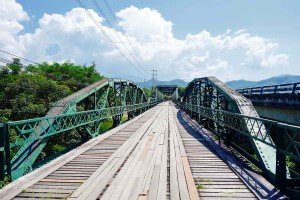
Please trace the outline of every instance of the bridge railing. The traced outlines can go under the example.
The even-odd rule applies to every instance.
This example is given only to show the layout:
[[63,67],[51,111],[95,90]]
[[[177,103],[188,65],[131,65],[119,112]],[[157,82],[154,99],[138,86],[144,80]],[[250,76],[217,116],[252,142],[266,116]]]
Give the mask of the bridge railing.
[[274,85],[269,85],[256,87],[248,88],[237,89],[238,92],[244,95],[270,95],[274,94],[281,95],[279,94],[292,95],[300,95],[300,82],[296,82],[294,83],[290,83]]
[[251,100],[254,105],[259,105],[261,104],[286,106],[290,106],[294,108],[296,107],[300,108],[300,82],[295,82],[297,83],[291,83],[276,85],[272,85],[257,87],[249,88],[237,89],[236,91],[238,92],[247,98]]
[[[24,144],[26,143],[44,139],[60,133],[75,129],[92,123],[97,122],[122,114],[126,112],[130,112],[139,110],[143,109],[147,109],[159,103],[160,102],[147,102],[138,104],[114,107],[91,110],[67,114],[63,114],[55,116],[50,116],[19,121],[16,121],[4,123],[0,123],[0,180],[3,180],[5,176],[11,177],[12,167],[11,153],[14,152]],[[31,171],[33,169],[27,169],[27,172]],[[41,132],[44,134],[33,134],[35,133],[39,133]]]
[[[296,167],[300,167],[300,127],[282,123],[276,121],[243,115],[222,110],[205,107],[183,102],[178,102],[177,105],[188,113],[197,113],[198,115],[212,120],[216,123],[238,133],[254,139],[276,149],[276,167],[275,184],[283,190],[287,187],[300,186],[300,175],[296,172],[290,169],[293,174],[292,178],[288,179],[286,175],[287,173],[286,169],[288,164],[299,165]],[[252,155],[247,155],[248,153],[242,149],[239,149],[246,158],[250,158]],[[275,143],[266,138],[271,135],[275,135]],[[211,129],[216,135],[221,134],[212,129]],[[291,160],[295,161],[296,163],[291,162]],[[258,162],[255,163],[260,167]],[[249,132],[249,124],[251,128]]]

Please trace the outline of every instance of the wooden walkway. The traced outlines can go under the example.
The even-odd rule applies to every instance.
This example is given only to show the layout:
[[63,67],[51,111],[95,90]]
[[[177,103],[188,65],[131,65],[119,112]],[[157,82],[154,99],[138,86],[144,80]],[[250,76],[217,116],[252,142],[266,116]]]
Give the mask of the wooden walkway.
[[153,108],[139,116],[100,136],[91,140],[72,151],[12,183],[0,191],[0,199],[89,199],[121,200],[172,199],[194,200],[199,199],[256,199],[255,196],[239,178],[215,153],[202,136],[191,128],[180,116],[177,109],[168,101]]

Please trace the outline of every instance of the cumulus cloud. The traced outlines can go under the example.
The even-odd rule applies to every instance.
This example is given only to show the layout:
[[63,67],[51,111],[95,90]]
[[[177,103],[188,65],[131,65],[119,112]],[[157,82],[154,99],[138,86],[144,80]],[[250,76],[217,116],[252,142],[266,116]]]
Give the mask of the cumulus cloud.
[[15,0],[0,0],[0,46],[7,50],[14,50],[14,52],[21,53],[21,50],[15,51],[16,47],[18,43],[16,39],[17,34],[24,28],[21,24],[20,22],[27,20],[29,20],[29,18],[26,12],[25,12],[20,4],[15,2]]
[[[289,56],[279,51],[279,44],[262,37],[248,33],[245,29],[235,31],[227,30],[217,35],[212,35],[208,30],[203,30],[196,34],[189,34],[183,39],[177,39],[173,34],[173,23],[167,20],[156,10],[148,8],[139,9],[133,6],[120,10],[116,15],[119,20],[117,25],[120,29],[112,29],[104,25],[106,21],[94,11],[89,10],[93,17],[98,23],[98,28],[81,8],[75,8],[64,14],[45,14],[39,21],[39,27],[33,33],[19,34],[23,27],[20,22],[30,19],[20,5],[13,0],[0,0],[5,2],[4,5],[14,8],[14,15],[5,14],[1,13],[1,9],[6,12],[7,8],[0,8],[0,24],[1,29],[0,36],[4,36],[9,39],[0,39],[0,43],[5,49],[10,50],[14,47],[18,47],[23,56],[39,61],[57,61],[72,60],[81,63],[96,61],[101,72],[113,77],[128,77],[132,75],[138,76],[142,79],[135,69],[130,66],[122,54],[126,55],[131,62],[136,63],[132,58],[135,52],[127,53],[132,45],[147,64],[148,69],[153,66],[159,70],[159,79],[166,79],[180,78],[190,80],[197,77],[210,76],[216,76],[223,80],[241,78],[241,70],[257,70],[269,68],[274,68],[287,65]],[[145,74],[151,72],[139,67]],[[7,28],[2,28],[6,23],[11,23]],[[128,43],[125,48],[124,43]],[[117,48],[123,52],[121,54]],[[114,46],[111,41],[115,42]],[[128,44],[129,39],[131,45]]]

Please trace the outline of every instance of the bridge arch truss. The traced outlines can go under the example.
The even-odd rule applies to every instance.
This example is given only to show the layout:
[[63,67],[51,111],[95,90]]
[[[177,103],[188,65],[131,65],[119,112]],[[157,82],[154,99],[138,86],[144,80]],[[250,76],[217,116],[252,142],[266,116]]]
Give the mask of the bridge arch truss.
[[[34,167],[43,163],[35,164],[38,158],[49,140],[51,136],[60,134],[67,131],[75,131],[81,138],[81,142],[84,142],[91,138],[98,136],[101,132],[100,127],[104,119],[112,118],[114,127],[122,123],[122,116],[126,113],[129,119],[141,113],[157,103],[156,101],[149,101],[142,88],[129,80],[121,79],[106,79],[106,78],[84,88],[73,94],[54,103],[48,112],[45,117],[0,124],[1,141],[0,160],[1,170],[0,168],[1,180],[5,175],[9,175],[13,180],[33,170]],[[14,134],[13,141],[9,135]],[[12,156],[10,152],[16,152]]]

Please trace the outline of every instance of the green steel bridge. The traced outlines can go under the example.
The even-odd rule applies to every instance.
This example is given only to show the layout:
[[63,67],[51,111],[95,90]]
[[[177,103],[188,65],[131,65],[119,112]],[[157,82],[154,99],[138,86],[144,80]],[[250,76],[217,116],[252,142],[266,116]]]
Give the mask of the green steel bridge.
[[[195,78],[187,87],[184,96],[179,99],[177,86],[169,85],[157,86],[155,97],[147,98],[142,88],[130,81],[122,79],[103,79],[53,104],[45,117],[5,123],[0,124],[0,180],[9,180],[13,181],[0,190],[0,199],[152,199],[300,199],[300,127],[271,120],[260,118],[249,100],[214,77]],[[52,137],[73,130],[81,139],[80,143],[43,160],[38,159],[44,148]],[[102,133],[100,127],[104,120],[112,118],[114,128]],[[128,115],[128,121],[122,122],[123,115]],[[164,101],[166,96],[173,100]]]

